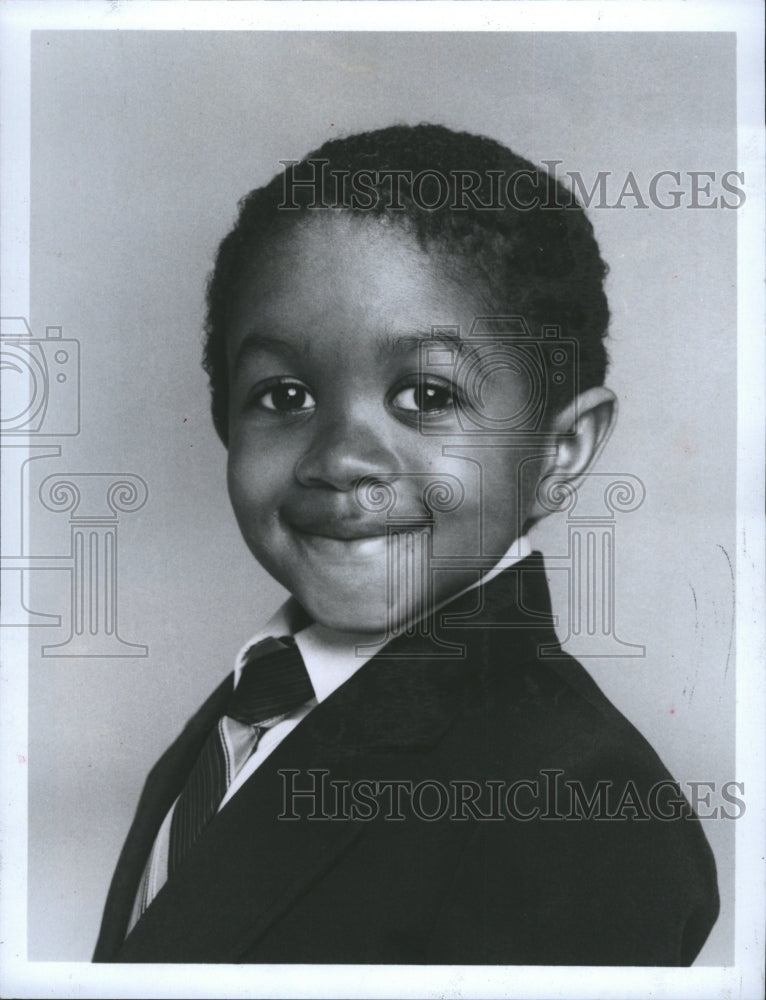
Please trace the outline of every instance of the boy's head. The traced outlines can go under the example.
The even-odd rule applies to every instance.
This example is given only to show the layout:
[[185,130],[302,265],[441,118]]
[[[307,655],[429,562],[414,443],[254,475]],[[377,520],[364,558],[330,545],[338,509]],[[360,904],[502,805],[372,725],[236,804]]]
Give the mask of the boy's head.
[[589,222],[568,191],[494,141],[433,126],[395,127],[331,142],[243,199],[236,227],[222,242],[208,289],[206,367],[211,377],[214,424],[229,448],[229,492],[246,541],[258,559],[320,623],[348,631],[378,631],[450,596],[503,554],[527,523],[541,514],[534,490],[542,472],[573,478],[586,468],[610,425],[612,397],[602,386],[607,361],[602,340],[609,316],[602,285],[605,271]]

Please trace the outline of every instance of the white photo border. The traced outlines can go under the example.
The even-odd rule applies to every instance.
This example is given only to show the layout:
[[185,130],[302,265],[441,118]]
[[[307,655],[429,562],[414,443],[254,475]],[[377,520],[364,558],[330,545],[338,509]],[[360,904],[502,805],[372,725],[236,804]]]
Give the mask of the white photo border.
[[738,212],[738,281],[737,664],[737,775],[748,790],[748,812],[736,829],[736,933],[734,966],[721,968],[657,969],[536,967],[376,967],[362,966],[259,966],[257,976],[246,966],[149,966],[117,966],[26,961],[26,882],[27,814],[25,757],[27,742],[27,634],[18,628],[3,636],[1,760],[3,877],[0,904],[0,995],[12,997],[255,997],[587,997],[591,998],[710,997],[753,998],[761,996],[764,954],[764,746],[763,733],[764,481],[764,249],[763,7],[758,0],[735,0],[727,3],[546,0],[539,2],[327,2],[153,3],[17,2],[0,6],[2,78],[2,315],[29,315],[29,253],[30,33],[35,30],[85,30],[288,31],[292,30],[511,31],[724,31],[737,33],[738,168],[748,177],[747,201]]

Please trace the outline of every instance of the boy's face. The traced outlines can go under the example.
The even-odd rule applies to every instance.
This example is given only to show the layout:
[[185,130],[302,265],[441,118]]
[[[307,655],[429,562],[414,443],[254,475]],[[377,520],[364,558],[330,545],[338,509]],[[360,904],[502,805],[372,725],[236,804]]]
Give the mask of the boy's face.
[[261,253],[234,304],[229,335],[230,392],[228,480],[231,500],[245,540],[258,561],[322,624],[345,631],[380,632],[469,585],[510,547],[531,505],[530,488],[520,485],[520,463],[530,450],[490,444],[463,431],[457,406],[469,416],[478,389],[483,423],[507,420],[522,409],[530,388],[514,364],[504,362],[496,349],[464,345],[467,364],[445,369],[443,349],[432,366],[421,346],[434,326],[459,326],[464,338],[474,318],[489,313],[480,282],[467,280],[464,267],[448,271],[439,258],[420,250],[408,233],[373,220],[323,214],[306,223],[286,225],[284,235]]

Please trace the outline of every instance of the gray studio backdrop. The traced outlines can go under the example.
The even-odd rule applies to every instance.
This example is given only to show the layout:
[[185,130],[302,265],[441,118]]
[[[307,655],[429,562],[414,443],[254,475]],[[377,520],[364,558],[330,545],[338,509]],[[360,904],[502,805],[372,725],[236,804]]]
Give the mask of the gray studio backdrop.
[[[735,56],[734,35],[656,34],[41,32],[32,37],[31,330],[40,339],[50,325],[79,344],[79,432],[54,439],[61,451],[29,462],[25,485],[34,553],[65,558],[34,574],[33,610],[61,616],[61,626],[37,624],[30,634],[29,958],[89,960],[104,898],[145,774],[182,724],[230,668],[237,648],[284,596],[248,555],[230,512],[224,482],[225,454],[208,417],[206,380],[199,366],[204,281],[218,240],[233,220],[237,198],[330,136],[401,122],[433,121],[494,136],[533,161],[556,160],[592,185],[599,171],[611,171],[608,203],[614,203],[629,170],[643,190],[661,170],[681,171],[686,203],[671,211],[625,199],[623,209],[595,207],[589,211],[610,270],[612,386],[620,397],[620,422],[599,463],[599,471],[638,477],[647,492],[642,506],[616,518],[616,628],[624,641],[645,646],[645,656],[583,659],[607,694],[649,739],[678,781],[730,782],[734,774],[733,554],[735,546],[736,313],[736,210],[689,208],[689,171],[715,172],[711,195],[721,194],[720,175],[736,168]],[[115,559],[97,571],[113,575],[119,636],[127,645],[100,656],[97,635],[88,647],[41,648],[66,643],[75,577],[66,498],[42,503],[40,489],[53,474],[88,485],[91,517],[107,516],[97,531],[112,538]],[[704,823],[717,860],[724,909],[699,962],[724,965],[732,957],[734,821],[721,818]],[[555,561],[568,553],[566,515],[555,515],[536,532],[535,542]],[[566,632],[566,574],[550,572],[558,612]],[[116,511],[103,499],[112,481],[130,475]]]

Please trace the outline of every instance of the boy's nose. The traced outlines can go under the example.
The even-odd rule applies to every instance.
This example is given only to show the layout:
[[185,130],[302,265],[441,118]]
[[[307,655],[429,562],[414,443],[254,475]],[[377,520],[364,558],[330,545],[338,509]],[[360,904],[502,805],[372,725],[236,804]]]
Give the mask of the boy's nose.
[[310,446],[297,463],[295,472],[298,481],[307,486],[325,486],[341,491],[350,491],[362,478],[376,475],[396,473],[398,465],[394,452],[372,420],[363,421],[342,417],[328,423],[318,424]]

